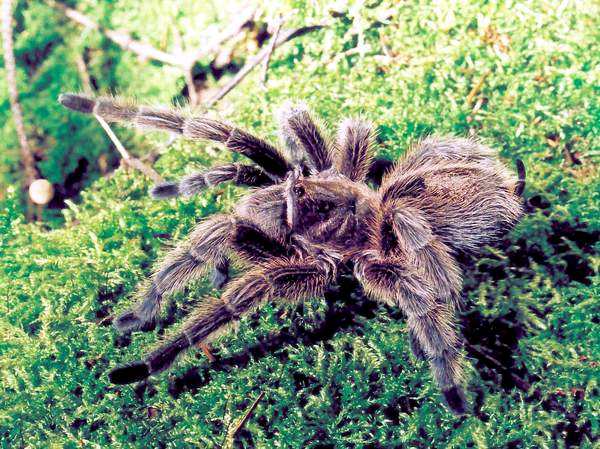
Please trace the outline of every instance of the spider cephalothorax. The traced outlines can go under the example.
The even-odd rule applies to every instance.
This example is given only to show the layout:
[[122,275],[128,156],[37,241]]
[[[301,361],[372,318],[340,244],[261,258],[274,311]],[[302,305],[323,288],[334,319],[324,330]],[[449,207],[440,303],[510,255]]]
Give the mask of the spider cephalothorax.
[[[114,320],[119,332],[153,329],[163,297],[177,291],[211,267],[216,287],[225,289],[220,298],[205,299],[176,336],[147,355],[143,360],[115,368],[109,375],[113,383],[131,383],[168,368],[182,351],[207,340],[254,308],[269,300],[299,301],[322,294],[337,278],[339,267],[350,267],[367,294],[376,300],[401,308],[406,314],[410,342],[415,356],[429,361],[433,375],[452,411],[461,415],[467,408],[462,386],[462,360],[460,339],[454,324],[454,312],[461,295],[461,273],[454,256],[478,251],[483,245],[490,244],[516,224],[522,213],[521,195],[524,185],[524,167],[518,161],[518,179],[499,161],[492,150],[473,139],[447,138],[425,138],[389,169],[379,186],[371,188],[366,177],[382,180],[375,171],[388,166],[383,162],[370,159],[376,133],[368,122],[353,119],[342,122],[336,142],[330,142],[305,107],[286,107],[279,116],[283,150],[231,125],[204,117],[187,117],[177,111],[120,104],[111,99],[95,99],[67,93],[58,100],[68,108],[145,128],[166,130],[194,139],[207,139],[221,142],[230,150],[247,156],[254,164],[229,164],[194,173],[180,181],[158,185],[151,191],[155,197],[189,196],[220,182],[231,181],[237,184],[258,187],[242,198],[231,214],[218,215],[202,220],[188,238],[165,258],[142,293],[143,297],[135,307]],[[248,266],[242,275],[229,282],[229,258]]]

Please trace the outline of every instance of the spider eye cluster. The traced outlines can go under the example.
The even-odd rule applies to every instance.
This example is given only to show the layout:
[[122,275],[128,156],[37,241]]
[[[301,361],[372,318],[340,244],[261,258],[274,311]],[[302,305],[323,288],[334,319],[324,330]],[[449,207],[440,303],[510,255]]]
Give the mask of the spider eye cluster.
[[302,186],[295,186],[293,189],[294,194],[298,197],[300,197],[304,196],[305,192],[305,188]]

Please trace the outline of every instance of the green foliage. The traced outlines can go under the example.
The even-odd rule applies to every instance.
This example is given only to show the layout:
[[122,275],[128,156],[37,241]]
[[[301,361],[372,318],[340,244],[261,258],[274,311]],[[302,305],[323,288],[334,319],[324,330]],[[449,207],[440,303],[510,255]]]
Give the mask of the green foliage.
[[[354,304],[345,294],[330,303],[317,298],[294,310],[271,304],[241,322],[238,332],[224,337],[213,345],[217,361],[211,365],[199,350],[186,354],[169,373],[160,374],[145,388],[110,385],[105,372],[114,365],[138,358],[154,345],[164,330],[134,335],[131,342],[121,340],[102,321],[130,306],[137,284],[150,273],[153,262],[168,250],[167,240],[181,240],[199,218],[230,208],[244,191],[230,187],[215,188],[192,200],[152,201],[146,195],[150,182],[139,173],[118,169],[113,176],[97,180],[63,211],[64,226],[50,231],[40,224],[24,224],[14,191],[9,192],[0,205],[0,447],[55,448],[95,447],[221,447],[227,434],[261,391],[266,394],[234,442],[235,447],[357,447],[516,448],[593,447],[591,438],[600,432],[597,371],[600,360],[598,238],[600,234],[598,156],[599,6],[594,2],[493,2],[467,1],[429,4],[387,1],[317,4],[292,1],[269,5],[269,15],[293,10],[288,26],[330,19],[331,27],[288,43],[273,55],[266,91],[261,89],[258,69],[217,105],[222,116],[275,140],[273,113],[286,98],[304,99],[328,121],[334,122],[346,115],[361,114],[378,124],[381,154],[397,158],[411,142],[428,133],[478,134],[510,163],[519,156],[528,168],[529,215],[503,243],[467,265],[463,321],[470,366],[469,392],[477,413],[457,420],[442,405],[426,365],[410,358],[404,321],[398,312],[369,303]],[[75,65],[65,63],[71,48],[101,37],[72,30],[66,39],[64,25],[45,5],[31,4],[19,19],[18,53],[33,52],[57,40],[34,82],[24,87],[23,109],[46,141],[55,141],[42,167],[57,179],[69,172],[70,154],[104,151],[107,143],[93,120],[58,109],[54,102],[57,92],[77,87]],[[161,23],[171,16],[189,39],[203,39],[202,25],[213,31],[228,18],[215,11],[178,13],[172,2],[84,2],[78,7],[104,24],[123,27],[154,43],[172,38]],[[181,87],[166,68],[135,62],[131,56],[107,44],[90,66],[104,91],[115,87],[144,101],[168,103]],[[167,178],[183,176],[195,167],[238,158],[213,145],[177,141],[163,152],[154,168]],[[177,321],[205,295],[217,294],[201,281],[166,305]],[[165,136],[133,136],[129,140],[143,148],[165,141]],[[4,144],[15,149],[16,139],[8,122],[3,129]],[[268,350],[245,351],[259,342],[275,341]],[[3,152],[2,170],[15,161],[13,153]],[[467,103],[468,94],[484,78],[479,92]],[[0,114],[9,119],[5,99]],[[179,326],[166,324],[168,335]],[[566,152],[581,163],[573,165]]]

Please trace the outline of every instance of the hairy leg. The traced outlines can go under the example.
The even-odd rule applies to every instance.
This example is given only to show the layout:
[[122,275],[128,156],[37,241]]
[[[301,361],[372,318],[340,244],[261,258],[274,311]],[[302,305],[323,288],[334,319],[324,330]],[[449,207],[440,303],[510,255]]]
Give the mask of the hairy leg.
[[196,312],[184,325],[180,333],[139,361],[115,368],[108,374],[111,382],[121,384],[139,381],[170,366],[179,354],[196,344],[204,342],[223,331],[230,324],[268,300],[283,299],[295,301],[322,294],[329,283],[335,279],[337,261],[325,258],[316,259],[312,258],[301,260],[275,259],[265,266],[248,273],[230,284],[220,299],[210,300],[200,304]]
[[117,317],[114,322],[115,327],[121,332],[128,332],[138,330],[152,330],[164,296],[180,290],[189,282],[201,276],[208,266],[213,266],[222,263],[224,256],[224,252],[234,228],[234,218],[227,216],[217,216],[199,224],[186,241],[173,250],[161,263],[143,293],[141,299],[132,310],[126,312]]
[[252,222],[231,216],[221,215],[200,223],[190,236],[188,240],[173,251],[164,259],[152,278],[148,287],[144,290],[143,297],[133,309],[120,315],[113,323],[120,332],[128,332],[136,330],[149,330],[153,329],[164,296],[180,290],[188,283],[204,274],[208,266],[213,268],[213,285],[218,288],[223,288],[229,279],[229,261],[226,255],[227,251],[234,251],[245,260],[254,263],[261,263],[273,257],[280,257],[289,255],[291,250],[265,234]]
[[460,307],[460,294],[462,287],[461,271],[448,246],[443,243],[434,233],[426,217],[420,210],[402,202],[396,201],[392,210],[388,221],[392,223],[391,230],[395,235],[397,246],[396,251],[406,259],[409,265],[415,268],[425,279],[428,283],[436,288],[436,296],[440,301]]
[[185,197],[189,197],[199,193],[206,188],[228,181],[232,181],[236,185],[256,187],[269,185],[273,184],[273,180],[260,168],[252,165],[234,163],[225,165],[214,167],[202,172],[197,172],[185,177],[179,181],[173,182],[166,182],[155,186],[151,191],[151,195],[155,198],[169,198],[181,195]]
[[79,112],[98,115],[110,122],[120,122],[127,123],[140,128],[169,131],[193,139],[204,139],[224,143],[229,150],[240,153],[252,160],[262,168],[275,180],[283,179],[291,166],[278,149],[265,141],[231,125],[202,116],[188,117],[178,111],[164,108],[140,107],[130,104],[120,103],[110,98],[95,98],[74,94],[61,94],[58,101],[65,107]]
[[333,157],[331,146],[327,141],[321,129],[305,105],[300,104],[294,106],[288,105],[280,110],[280,130],[282,138],[289,148],[293,159],[297,160],[301,157],[298,153],[302,151],[309,157],[308,164],[312,166],[314,172],[320,172],[332,167]]
[[375,131],[372,123],[357,119],[348,119],[340,124],[338,135],[338,152],[335,163],[337,169],[339,173],[346,175],[349,179],[360,182],[364,181],[368,173],[371,166],[372,154],[372,150],[375,143]]
[[422,352],[429,361],[432,373],[450,409],[456,414],[466,413],[467,405],[462,386],[462,359],[459,337],[454,325],[453,306],[440,301],[436,296],[436,289],[414,270],[408,269],[403,261],[380,257],[368,252],[355,262],[355,274],[367,293],[379,300],[402,308],[406,314],[410,338],[417,343],[414,350],[417,356]]

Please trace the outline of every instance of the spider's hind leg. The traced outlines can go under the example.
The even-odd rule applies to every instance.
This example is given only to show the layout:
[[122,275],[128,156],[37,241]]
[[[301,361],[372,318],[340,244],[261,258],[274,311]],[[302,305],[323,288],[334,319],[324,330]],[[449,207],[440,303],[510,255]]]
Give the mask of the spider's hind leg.
[[329,283],[335,280],[337,261],[324,256],[323,258],[298,260],[277,259],[256,270],[250,272],[230,284],[221,298],[204,302],[199,306],[195,315],[190,318],[179,334],[160,347],[150,353],[142,360],[117,367],[108,374],[112,383],[122,384],[140,381],[153,374],[167,369],[175,360],[180,353],[195,345],[203,342],[225,330],[227,326],[268,300],[283,299],[295,301],[322,294]]
[[426,354],[419,342],[417,337],[413,331],[409,330],[408,332],[410,348],[414,356],[417,360],[426,360],[427,358]]
[[448,302],[441,302],[434,287],[415,271],[407,268],[401,260],[370,255],[357,260],[355,266],[355,274],[367,293],[385,303],[399,306],[406,313],[410,339],[415,338],[417,355],[422,351],[429,362],[432,373],[451,411],[458,415],[466,413],[468,408],[462,385],[463,359],[460,349],[461,343],[454,324],[453,305]]

